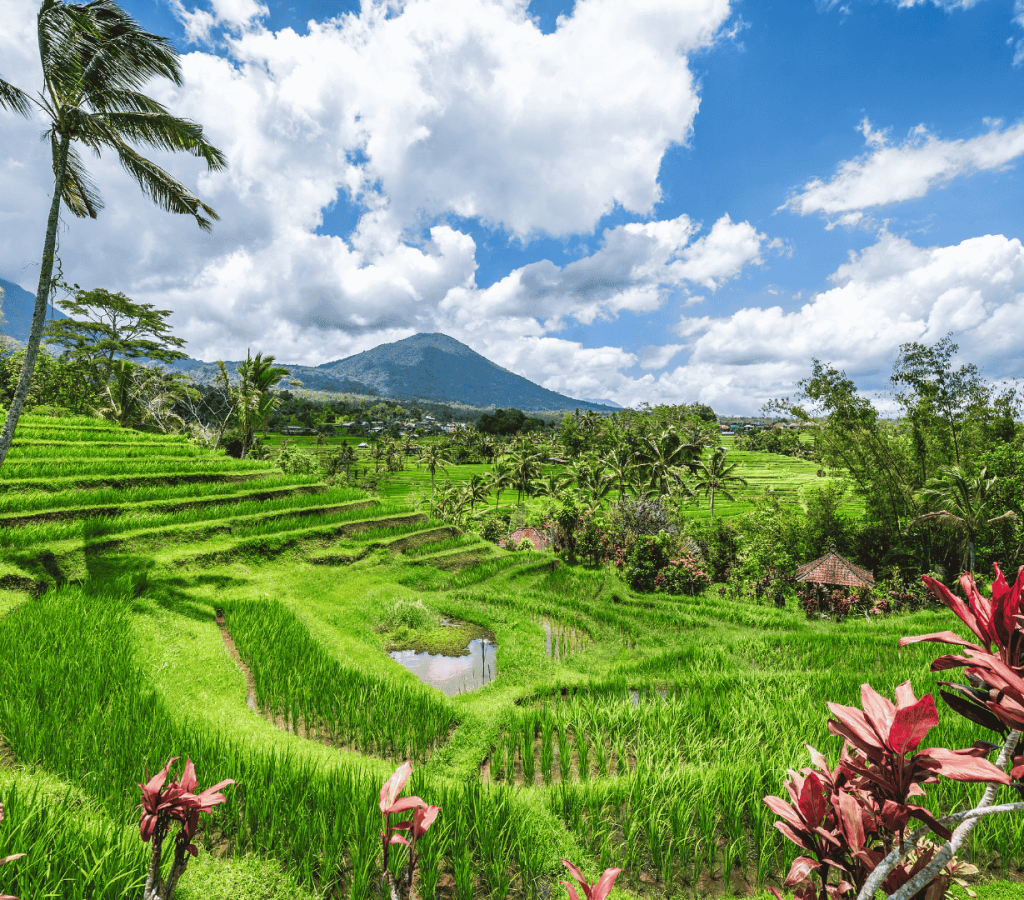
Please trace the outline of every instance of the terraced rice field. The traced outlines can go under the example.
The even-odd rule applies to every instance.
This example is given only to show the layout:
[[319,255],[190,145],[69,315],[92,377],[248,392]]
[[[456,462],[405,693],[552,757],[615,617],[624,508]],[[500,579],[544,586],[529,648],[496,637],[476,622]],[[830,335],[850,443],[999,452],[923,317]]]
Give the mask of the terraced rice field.
[[[5,805],[0,856],[26,850],[29,856],[0,869],[0,894],[94,898],[138,897],[144,880],[147,848],[138,840],[137,783],[173,756],[192,757],[202,786],[227,778],[237,780],[200,835],[200,855],[181,882],[180,898],[380,897],[378,789],[401,760],[416,761],[410,790],[443,810],[424,843],[418,894],[421,898],[558,897],[561,856],[576,860],[591,877],[610,864],[625,868],[616,889],[632,897],[759,895],[786,872],[797,850],[778,836],[761,796],[780,792],[786,768],[807,765],[806,741],[834,760],[839,748],[827,732],[825,700],[854,704],[865,679],[885,694],[909,677],[919,694],[934,688],[928,644],[897,650],[898,636],[952,628],[951,616],[933,610],[884,621],[808,622],[799,612],[726,601],[714,586],[696,599],[632,594],[611,571],[564,566],[550,553],[507,553],[435,520],[400,495],[376,496],[281,475],[270,463],[240,464],[170,438],[135,434],[79,418],[55,425],[28,416],[19,427],[11,468],[0,479],[0,797]],[[483,628],[497,644],[497,678],[478,691],[447,697],[394,662],[387,649],[438,625],[380,631],[385,616],[405,607]],[[1024,819],[1000,818],[977,829],[969,854],[996,877],[1016,877],[1024,849]],[[984,736],[943,708],[928,742],[963,747]],[[973,789],[950,782],[932,790],[927,803],[938,810],[963,806]],[[1007,881],[982,889],[995,898]],[[46,456],[33,456],[46,434]],[[793,485],[808,474],[792,468]]]

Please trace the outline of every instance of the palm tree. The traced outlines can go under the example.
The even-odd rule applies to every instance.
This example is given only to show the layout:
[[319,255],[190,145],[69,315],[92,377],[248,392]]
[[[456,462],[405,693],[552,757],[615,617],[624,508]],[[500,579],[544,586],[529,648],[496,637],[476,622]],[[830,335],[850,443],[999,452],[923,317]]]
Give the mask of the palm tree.
[[490,491],[490,485],[486,475],[478,474],[474,474],[471,478],[469,483],[470,501],[471,512],[475,512],[475,502],[485,503]]
[[714,520],[714,502],[716,492],[723,494],[730,502],[735,499],[728,489],[734,485],[747,485],[746,480],[740,476],[732,474],[738,464],[726,464],[727,451],[724,447],[718,446],[707,463],[702,461],[698,465],[698,480],[693,489],[693,493],[703,493],[709,497],[711,519]]
[[626,486],[630,482],[631,474],[636,468],[634,458],[628,447],[623,443],[618,443],[603,457],[603,461],[618,488],[620,502],[624,499]]
[[697,467],[696,460],[699,456],[699,449],[692,445],[684,442],[674,428],[670,428],[656,437],[646,437],[642,439],[641,460],[640,465],[647,472],[648,485],[660,495],[669,494],[672,485],[681,481],[686,466],[691,470]]
[[964,554],[961,565],[969,564],[968,571],[973,572],[975,565],[975,544],[978,533],[985,526],[1015,519],[1016,515],[1012,510],[990,518],[989,513],[996,476],[989,478],[984,467],[977,475],[970,475],[958,466],[942,468],[937,478],[919,492],[919,497],[923,502],[940,508],[915,518],[914,522],[933,521],[962,534]]
[[513,485],[511,466],[505,461],[500,461],[495,463],[491,471],[485,475],[490,489],[496,491],[496,511],[500,502],[500,493],[505,489]]
[[522,441],[516,450],[511,456],[511,463],[513,482],[517,488],[517,503],[521,503],[523,495],[528,495],[532,489],[534,480],[541,472],[541,457],[539,452],[528,443]]
[[435,442],[424,449],[417,462],[425,465],[431,476],[431,484],[432,488],[431,495],[433,500],[435,486],[435,476],[437,469],[441,469],[447,474],[447,469],[444,463],[450,463],[449,450],[443,443]]
[[271,414],[279,403],[279,399],[271,390],[283,378],[290,374],[287,369],[273,365],[275,358],[272,354],[265,357],[259,352],[254,358],[247,349],[247,359],[238,365],[239,385],[234,388],[236,417],[242,440],[241,458],[245,459],[255,439],[256,432],[264,427]]
[[226,168],[225,156],[206,140],[200,125],[171,115],[164,106],[139,91],[154,77],[164,77],[179,85],[183,82],[177,52],[167,39],[147,33],[111,0],[96,0],[79,6],[58,0],[43,0],[36,22],[44,86],[37,100],[0,78],[0,106],[28,117],[35,106],[49,122],[43,138],[49,138],[55,186],[48,218],[32,323],[19,380],[0,437],[0,466],[6,459],[32,378],[42,336],[57,247],[57,233],[62,201],[75,217],[96,217],[103,204],[73,143],[80,143],[98,154],[105,148],[116,152],[123,168],[158,206],[172,213],[192,215],[202,229],[209,230],[217,214],[177,180],[138,152],[132,143],[167,151],[187,152],[202,159],[211,171]]

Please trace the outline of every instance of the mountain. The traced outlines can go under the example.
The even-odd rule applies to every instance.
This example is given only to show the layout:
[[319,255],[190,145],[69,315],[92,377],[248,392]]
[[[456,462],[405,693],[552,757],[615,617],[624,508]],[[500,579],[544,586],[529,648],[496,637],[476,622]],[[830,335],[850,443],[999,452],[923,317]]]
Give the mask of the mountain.
[[[575,399],[544,388],[497,365],[455,339],[440,333],[423,333],[392,343],[383,344],[359,354],[313,367],[281,362],[292,374],[280,385],[286,388],[288,380],[300,380],[308,390],[369,395],[404,401],[420,400],[483,407],[517,408],[527,412],[585,409],[609,412],[622,408],[612,401]],[[35,297],[19,285],[0,279],[0,288],[4,288],[2,333],[24,342],[28,337]],[[217,364],[189,358],[174,363],[173,367],[200,381],[211,381],[217,374]],[[225,363],[230,373],[236,373],[239,361]],[[67,318],[60,310],[52,309],[52,318]]]
[[[2,308],[3,320],[0,324],[0,333],[12,337],[21,342],[28,340],[36,296],[15,283],[0,279],[0,289],[3,289]],[[47,310],[47,318],[62,319],[68,317],[54,307]]]
[[455,339],[440,333],[421,333],[396,342],[384,344],[349,358],[316,366],[316,371],[338,378],[346,378],[369,385],[381,396],[408,399],[421,399],[445,403],[460,403],[478,407],[518,408],[524,411],[561,410],[579,407],[610,411],[610,407],[600,403],[574,399],[544,388],[497,365]]
[[610,399],[604,399],[582,398],[588,403],[604,406],[614,409],[625,409],[621,405]]
[[[393,343],[383,344],[359,354],[313,367],[280,363],[290,370],[290,379],[298,379],[309,390],[377,395],[383,398],[405,401],[421,400],[439,403],[455,403],[478,407],[518,408],[526,412],[585,409],[609,412],[619,408],[610,402],[578,400],[546,389],[497,365],[455,339],[440,333],[422,333]],[[182,360],[175,364],[176,368],[200,380],[209,380],[217,373],[216,365],[195,360]],[[231,372],[237,371],[238,362],[225,363]]]

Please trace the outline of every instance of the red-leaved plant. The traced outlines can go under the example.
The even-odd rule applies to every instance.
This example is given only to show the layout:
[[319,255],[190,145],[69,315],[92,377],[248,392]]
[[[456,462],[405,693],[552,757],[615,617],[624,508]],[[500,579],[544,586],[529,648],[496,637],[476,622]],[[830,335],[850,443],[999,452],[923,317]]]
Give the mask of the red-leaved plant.
[[[15,860],[25,856],[24,852],[18,854],[10,855],[6,857],[0,858],[0,867]],[[18,900],[18,898],[11,895],[0,894],[0,900]],[[0,821],[3,821],[3,804],[0,802]]]
[[[143,900],[172,900],[179,880],[187,866],[189,856],[195,857],[198,851],[192,840],[196,833],[201,813],[207,813],[215,806],[227,800],[219,790],[236,782],[227,779],[199,793],[195,793],[198,783],[193,763],[187,759],[181,778],[165,785],[171,767],[179,758],[171,758],[163,769],[144,784],[138,785],[142,792],[142,815],[139,822],[141,838],[145,842],[152,842],[152,855]],[[161,878],[162,846],[173,822],[179,822],[179,827],[174,839],[174,857],[170,871],[165,882]]]
[[[1024,680],[1021,676],[1024,566],[1011,589],[997,567],[992,602],[983,597],[969,574],[960,579],[966,602],[932,579],[924,578],[929,587],[977,636],[981,644],[969,643],[951,631],[901,639],[900,646],[921,641],[943,642],[967,648],[967,656],[944,656],[932,663],[932,671],[966,666],[970,687],[942,682],[954,692],[941,691],[947,705],[970,720],[1007,735],[995,766],[984,758],[996,746],[982,741],[965,750],[917,749],[938,718],[932,696],[916,699],[908,682],[897,687],[895,706],[866,685],[862,685],[862,710],[830,703],[829,731],[845,739],[838,766],[832,771],[822,755],[809,746],[813,767],[790,773],[786,786],[792,803],[770,796],[764,802],[783,819],[775,827],[809,854],[796,859],[784,884],[796,889],[796,900],[868,900],[882,887],[892,900],[939,900],[951,883],[977,870],[955,860],[955,853],[982,815],[1024,810],[1024,802],[993,806],[998,787],[1024,775],[1024,758],[1017,756],[1009,773],[1004,771],[1016,746],[1024,720]],[[989,784],[977,808],[938,819],[911,799],[925,795],[923,785],[937,782],[939,775],[960,781]],[[926,838],[932,830],[946,842],[940,848]],[[924,824],[907,836],[910,819]]]
[[[408,895],[412,898],[412,885],[417,856],[417,844],[437,818],[441,807],[429,805],[417,796],[399,798],[411,774],[412,768],[411,762],[405,761],[382,787],[380,792],[379,805],[384,821],[384,829],[381,833],[384,872],[393,897],[398,897],[403,882]],[[410,848],[406,876],[397,884],[393,882],[390,869],[390,846],[398,844]],[[390,816],[408,812],[413,811],[412,818],[393,822]],[[402,835],[403,830],[411,835],[408,839]]]
[[[578,884],[584,893],[584,900],[605,900],[612,888],[617,877],[623,870],[618,868],[609,868],[605,870],[599,880],[593,885],[589,884],[578,867],[563,857],[561,861]],[[575,885],[565,881],[559,881],[566,888],[571,900],[580,900]]]

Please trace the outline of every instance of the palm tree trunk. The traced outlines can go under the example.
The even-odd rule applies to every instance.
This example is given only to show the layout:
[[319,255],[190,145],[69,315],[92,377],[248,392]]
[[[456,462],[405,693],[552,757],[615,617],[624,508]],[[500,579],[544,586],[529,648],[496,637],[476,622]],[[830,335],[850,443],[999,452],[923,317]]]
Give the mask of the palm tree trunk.
[[23,365],[18,384],[0,436],[0,467],[8,454],[24,403],[28,394],[41,341],[52,277],[61,202],[69,149],[70,139],[65,135],[60,140],[54,186],[54,194],[48,219],[41,267],[32,322]]
[[715,492],[713,486],[710,492],[710,508],[711,520],[714,521],[714,502]]

